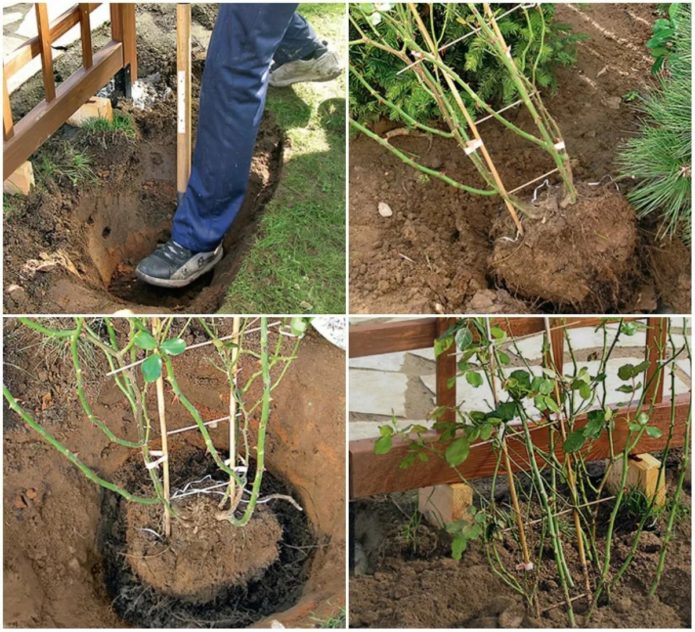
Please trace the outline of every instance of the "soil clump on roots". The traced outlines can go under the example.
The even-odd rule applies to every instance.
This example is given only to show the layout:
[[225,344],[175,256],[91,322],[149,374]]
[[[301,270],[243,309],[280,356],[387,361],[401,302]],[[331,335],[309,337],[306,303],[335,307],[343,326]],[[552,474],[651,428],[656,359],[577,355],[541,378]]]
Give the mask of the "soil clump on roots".
[[582,184],[577,186],[578,198],[576,203],[562,208],[562,187],[555,187],[547,191],[539,202],[531,205],[524,226],[525,234],[513,241],[509,236],[511,221],[505,216],[493,225],[491,234],[495,244],[489,263],[496,278],[514,293],[532,299],[539,299],[553,303],[561,307],[568,306],[577,311],[601,312],[618,301],[622,289],[632,271],[632,259],[638,239],[634,211],[623,195],[612,186],[596,187]]
[[242,585],[261,578],[265,570],[279,558],[278,542],[282,535],[282,529],[275,515],[266,506],[260,506],[245,527],[236,527],[227,520],[218,520],[216,516],[220,511],[214,498],[206,495],[194,495],[175,505],[176,516],[172,521],[172,533],[169,539],[159,538],[152,533],[160,527],[162,520],[162,509],[157,506],[132,504],[127,507],[126,538],[131,567],[144,583],[168,595],[188,601],[204,603],[216,597],[223,585]]
[[[244,627],[274,612],[285,609],[298,600],[307,577],[311,558],[303,551],[316,543],[304,513],[283,500],[273,500],[259,507],[248,526],[240,527],[216,519],[218,496],[194,495],[179,503],[173,499],[173,509],[181,514],[172,520],[171,538],[161,540],[145,528],[160,532],[163,509],[159,506],[134,506],[109,493],[104,499],[100,540],[105,562],[106,587],[118,614],[128,623],[137,627],[171,627],[174,621],[178,627]],[[190,481],[209,477],[203,487],[207,487],[222,479],[212,460],[203,450],[187,446],[174,451],[171,466],[172,489],[180,488]],[[137,460],[132,458],[125,464],[121,482],[134,493],[151,493],[149,478]],[[266,470],[260,494],[293,494],[287,485]]]

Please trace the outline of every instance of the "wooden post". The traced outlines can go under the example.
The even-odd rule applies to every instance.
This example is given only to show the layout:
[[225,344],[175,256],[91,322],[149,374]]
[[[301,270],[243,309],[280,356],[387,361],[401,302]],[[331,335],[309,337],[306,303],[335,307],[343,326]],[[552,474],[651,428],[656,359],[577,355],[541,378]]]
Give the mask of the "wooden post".
[[[440,418],[442,421],[451,422],[456,420],[455,408],[456,406],[456,385],[455,381],[456,371],[456,349],[454,344],[450,349],[440,355],[436,360],[436,403],[438,407],[445,407],[445,411]],[[456,320],[452,318],[441,318],[437,320],[437,337],[441,336]],[[452,384],[449,383],[451,379]]]
[[646,390],[645,404],[649,407],[652,403],[659,403],[663,401],[663,388],[664,384],[663,375],[663,371],[659,373],[659,363],[664,357],[667,340],[668,329],[664,318],[658,317],[652,317],[647,319],[647,333],[646,338],[645,359],[650,363],[645,373],[644,382]]
[[82,49],[83,66],[86,69],[92,68],[93,63],[92,42],[91,37],[90,14],[89,4],[84,3],[80,3],[78,7],[80,22],[81,45]]
[[6,140],[10,138],[14,135],[14,128],[11,108],[9,91],[8,88],[6,75],[3,78],[3,97],[4,101],[3,110],[3,123],[4,139]]
[[177,7],[176,32],[177,44],[177,195],[179,204],[182,199],[187,186],[191,167],[191,81],[190,77],[191,63],[191,33],[190,29],[191,13],[191,8],[189,4],[178,3]]
[[36,3],[36,14],[42,66],[43,81],[45,90],[45,98],[48,103],[55,99],[56,93],[55,80],[53,74],[53,63],[52,56],[50,28],[46,3]]
[[116,3],[110,3],[109,7],[110,11],[111,31],[113,40],[119,42],[123,42],[123,27],[121,13],[123,5]]
[[124,66],[130,66],[130,81],[136,81],[138,77],[137,56],[136,27],[135,4],[125,3],[121,5],[122,37],[124,61]]

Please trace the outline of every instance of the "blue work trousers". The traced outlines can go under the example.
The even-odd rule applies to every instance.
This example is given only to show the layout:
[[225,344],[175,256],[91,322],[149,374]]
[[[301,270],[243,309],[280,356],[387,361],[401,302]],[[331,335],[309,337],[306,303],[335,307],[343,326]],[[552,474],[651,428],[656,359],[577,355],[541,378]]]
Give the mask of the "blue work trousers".
[[246,193],[251,163],[258,130],[263,115],[270,67],[273,62],[280,64],[309,56],[321,43],[309,25],[296,11],[298,3],[220,4],[218,17],[210,41],[202,80],[196,142],[189,183],[173,219],[172,237],[175,242],[195,252],[215,250],[240,210]]

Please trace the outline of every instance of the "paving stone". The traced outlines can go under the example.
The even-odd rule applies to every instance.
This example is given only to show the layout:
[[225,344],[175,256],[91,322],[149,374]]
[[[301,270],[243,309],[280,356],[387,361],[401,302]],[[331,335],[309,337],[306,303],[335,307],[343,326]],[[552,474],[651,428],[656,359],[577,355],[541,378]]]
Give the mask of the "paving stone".
[[367,369],[390,372],[397,372],[403,369],[405,358],[405,352],[396,352],[383,354],[353,358],[349,360],[350,369]]
[[349,410],[353,412],[389,416],[393,414],[399,417],[405,417],[405,398],[408,379],[406,375],[392,372],[384,372],[361,369],[351,369],[349,373],[350,386],[349,391]]
[[419,357],[425,360],[432,361],[434,364],[435,360],[434,349],[431,347],[427,348],[419,349],[409,351],[408,353]]

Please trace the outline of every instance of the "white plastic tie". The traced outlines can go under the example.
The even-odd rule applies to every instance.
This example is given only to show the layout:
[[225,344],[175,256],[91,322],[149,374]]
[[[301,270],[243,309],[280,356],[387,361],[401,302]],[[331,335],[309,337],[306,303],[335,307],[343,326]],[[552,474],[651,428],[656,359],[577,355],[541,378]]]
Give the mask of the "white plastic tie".
[[482,140],[478,139],[473,139],[467,143],[464,149],[466,155],[470,155],[479,149],[483,145]]
[[157,467],[162,463],[167,461],[168,460],[168,456],[167,455],[163,455],[155,461],[150,462],[145,464],[146,468],[149,470],[151,470]]
[[[233,467],[233,468],[236,473],[240,475],[245,475],[248,471],[248,466],[244,465]],[[229,458],[224,461],[224,464],[228,467],[232,467],[234,464],[233,459]]]

